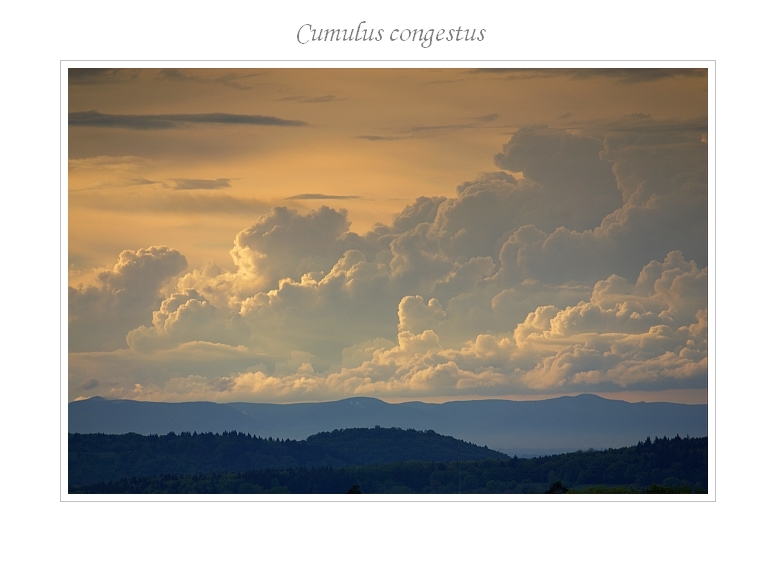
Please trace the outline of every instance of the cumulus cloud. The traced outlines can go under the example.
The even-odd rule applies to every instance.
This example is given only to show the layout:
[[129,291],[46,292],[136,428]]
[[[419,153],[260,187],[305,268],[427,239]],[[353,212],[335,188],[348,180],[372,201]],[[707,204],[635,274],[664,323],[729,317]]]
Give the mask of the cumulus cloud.
[[[707,149],[695,122],[659,122],[642,115],[565,131],[543,127],[521,128],[494,158],[501,171],[485,173],[458,186],[454,197],[419,197],[388,224],[378,224],[362,235],[351,232],[347,212],[322,206],[305,214],[282,206],[267,211],[235,237],[230,271],[211,265],[188,270],[184,256],[164,247],[122,253],[117,266],[98,275],[98,286],[71,288],[71,388],[150,399],[317,400],[364,394],[384,397],[559,392],[704,387],[707,374]],[[190,357],[209,353],[208,358],[195,365]]]
[[159,310],[153,312],[152,327],[141,326],[129,332],[126,338],[129,345],[133,350],[144,351],[164,347],[173,347],[189,341],[202,341],[237,345],[247,343],[249,333],[247,328],[241,321],[241,317],[218,309],[212,305],[194,290],[189,290],[181,293],[173,293],[161,303]]
[[653,261],[643,269],[636,283],[632,285],[622,278],[614,275],[596,284],[589,301],[561,310],[545,306],[531,314],[514,331],[515,342],[525,355],[545,356],[525,376],[526,385],[540,388],[587,384],[610,383],[623,387],[635,383],[674,379],[693,378],[705,381],[707,369],[707,270],[698,268],[695,263],[685,261],[680,252],[671,252],[662,263]]
[[349,232],[350,224],[344,210],[337,211],[324,206],[304,216],[292,209],[277,207],[237,235],[231,255],[242,277],[260,280],[262,287],[276,286],[284,278],[299,279],[305,274],[329,271],[351,244],[357,244],[358,236]]
[[545,222],[530,222],[541,229],[548,230],[563,226],[571,230],[581,231],[592,228],[600,224],[601,219],[621,206],[623,201],[622,196],[618,189],[611,163],[602,159],[603,141],[589,136],[571,134],[564,131],[545,127],[526,127],[515,133],[494,160],[498,167],[514,172],[521,172],[527,178],[541,185],[542,193],[531,210],[539,212],[549,220]]
[[406,331],[416,333],[425,332],[426,328],[433,329],[446,315],[438,300],[434,298],[430,299],[428,304],[424,304],[422,296],[408,296],[403,298],[399,304],[398,317],[399,315],[399,329],[400,333]]
[[188,265],[186,259],[176,250],[165,247],[151,247],[135,251],[127,250],[121,253],[117,262],[113,268],[100,271],[96,276],[97,285],[69,287],[68,311],[69,351],[108,350],[126,346],[126,335],[129,330],[146,322],[160,300],[162,287],[169,279],[183,271]]
[[679,252],[671,252],[662,263],[652,262],[645,267],[634,285],[615,275],[597,283],[589,300],[561,309],[551,305],[537,307],[509,334],[481,334],[458,349],[443,347],[435,332],[417,324],[416,334],[407,329],[408,310],[427,322],[435,315],[438,303],[431,302],[425,308],[420,297],[408,297],[400,304],[398,346],[376,348],[357,366],[351,366],[329,376],[329,382],[362,392],[419,395],[432,391],[454,394],[465,389],[481,388],[487,393],[497,389],[508,392],[532,390],[581,390],[591,387],[611,389],[647,383],[660,388],[680,380],[703,386],[707,373],[707,271],[684,259]]
[[[622,199],[620,206],[607,215],[592,229],[574,229],[565,224],[543,229],[538,220],[515,231],[501,249],[499,259],[503,267],[501,275],[514,281],[530,277],[556,283],[570,280],[593,280],[602,270],[633,278],[645,262],[659,258],[678,248],[688,257],[704,265],[707,259],[708,206],[707,147],[701,140],[698,123],[655,122],[648,116],[639,115],[606,124],[608,133],[599,145],[601,162],[610,168]],[[531,170],[537,167],[522,156],[516,159],[510,157],[515,138],[524,134],[519,131],[496,159],[501,164],[535,177],[537,181],[552,182]]]
[[[226,365],[209,357],[209,368],[199,368],[199,374],[169,379],[146,377],[143,395],[133,387],[133,396],[146,399],[171,399],[188,390],[205,393],[192,396],[239,400],[257,396],[273,400],[325,399],[357,394],[384,396],[426,396],[430,393],[490,395],[554,391],[611,390],[628,387],[659,389],[678,385],[704,386],[707,373],[707,271],[684,259],[679,252],[672,252],[661,262],[647,264],[634,284],[616,275],[597,282],[588,299],[564,308],[548,305],[536,307],[508,333],[482,333],[458,347],[446,347],[432,328],[445,320],[446,313],[435,298],[426,302],[419,296],[405,297],[398,306],[397,344],[387,338],[366,341],[343,349],[340,364],[320,360],[313,354],[272,347],[278,352],[275,358],[251,354],[244,345],[219,348],[245,354],[250,362],[262,364],[258,368],[223,371]],[[215,328],[215,322],[197,323],[204,308],[202,297],[194,292],[175,294],[164,302],[154,317],[154,329],[142,328],[131,333],[133,337],[167,336],[173,344],[203,334],[195,331],[207,326]],[[155,360],[150,348],[120,351],[122,361],[127,361],[127,352],[144,352],[142,363],[154,364],[181,354],[190,343],[179,343]],[[197,303],[187,337],[174,340],[174,323],[182,321],[182,315],[173,313]],[[88,382],[95,370],[72,369]],[[96,354],[75,354],[78,367],[89,355],[94,362]],[[107,353],[98,358],[112,364]]]
[[[184,343],[172,348],[155,350],[151,352],[140,352],[130,349],[120,349],[109,352],[90,352],[70,353],[68,361],[68,378],[71,391],[87,383],[92,395],[96,394],[106,397],[143,399],[149,389],[159,389],[176,380],[191,377],[200,377],[210,381],[216,381],[226,375],[243,371],[265,370],[274,364],[271,357],[250,350],[243,346],[233,346],[196,341]],[[190,399],[184,394],[168,397],[177,401]]]

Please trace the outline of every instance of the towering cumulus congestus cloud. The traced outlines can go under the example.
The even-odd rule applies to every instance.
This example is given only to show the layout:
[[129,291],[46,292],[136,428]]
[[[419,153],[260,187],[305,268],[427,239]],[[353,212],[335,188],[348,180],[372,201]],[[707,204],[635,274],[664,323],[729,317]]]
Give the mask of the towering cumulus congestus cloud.
[[622,206],[623,199],[610,163],[600,157],[603,147],[601,140],[590,136],[571,134],[567,132],[542,126],[525,128],[518,131],[494,158],[496,165],[502,169],[521,173],[527,178],[541,185],[542,195],[532,206],[533,225],[542,230],[550,232],[561,226],[571,230],[582,231],[596,227],[605,216]]
[[[597,148],[599,161],[596,165],[588,164],[587,179],[574,181],[565,176],[563,186],[581,189],[560,189],[550,198],[559,210],[566,207],[556,199],[565,197],[576,207],[595,213],[595,209],[607,209],[611,202],[611,189],[599,190],[608,194],[597,196],[593,185],[607,185],[605,167],[612,173],[620,194],[620,203],[608,213],[600,216],[597,224],[575,229],[566,223],[543,228],[540,219],[513,232],[499,255],[504,280],[513,283],[529,277],[556,284],[572,280],[592,282],[606,271],[633,278],[648,261],[661,259],[673,250],[681,250],[686,257],[702,265],[706,265],[708,249],[708,196],[707,147],[705,141],[705,122],[655,122],[647,116],[638,115],[599,125],[607,131],[581,141],[566,142],[570,144],[581,143],[589,149],[572,151],[579,159],[566,175],[585,175],[582,153],[590,160],[593,148]],[[529,141],[550,136],[560,147],[571,135],[550,129],[529,129],[515,134],[495,160],[498,165],[550,185],[562,172],[550,173],[545,169],[554,159],[555,144],[547,140],[546,160],[536,158]]]
[[144,249],[123,251],[114,267],[99,272],[96,277],[97,285],[77,288],[69,287],[68,310],[69,327],[68,340],[70,351],[110,350],[126,346],[126,335],[129,330],[148,321],[154,308],[158,306],[161,299],[160,291],[165,282],[182,272],[188,265],[186,259],[177,250],[157,246]]
[[[573,132],[534,126],[517,131],[494,159],[499,168],[459,185],[453,197],[420,197],[386,225],[378,224],[362,236],[350,231],[347,211],[323,207],[304,213],[278,206],[237,234],[231,254],[234,264],[229,271],[213,265],[189,269],[179,252],[161,247],[122,253],[118,265],[97,275],[97,286],[70,288],[70,372],[72,388],[107,395],[158,399],[277,400],[320,400],[362,394],[386,397],[598,391],[622,389],[656,390],[705,386],[707,374],[707,157],[704,122],[658,122],[646,116],[631,116],[620,120],[579,125]],[[113,372],[136,378],[133,386],[99,374]]]

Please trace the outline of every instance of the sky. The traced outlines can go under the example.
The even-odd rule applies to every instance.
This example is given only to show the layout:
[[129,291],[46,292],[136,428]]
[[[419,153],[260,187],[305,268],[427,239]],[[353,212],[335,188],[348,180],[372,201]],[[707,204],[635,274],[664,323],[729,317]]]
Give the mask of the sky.
[[97,396],[173,402],[197,400],[289,403],[371,396],[392,402],[492,398],[529,399],[589,392],[619,399],[706,403],[708,385],[708,79],[704,69],[70,69],[68,83],[68,400]]

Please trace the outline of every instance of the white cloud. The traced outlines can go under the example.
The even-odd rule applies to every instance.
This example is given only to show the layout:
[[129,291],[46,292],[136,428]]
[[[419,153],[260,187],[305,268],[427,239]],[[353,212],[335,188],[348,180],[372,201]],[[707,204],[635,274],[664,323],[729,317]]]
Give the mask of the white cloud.
[[[406,297],[399,305],[400,324],[396,343],[381,338],[345,348],[340,364],[329,365],[309,353],[291,352],[283,362],[265,357],[257,369],[239,368],[240,361],[260,362],[247,348],[198,344],[200,353],[206,353],[209,363],[193,373],[177,361],[184,352],[190,354],[196,350],[188,343],[169,351],[146,352],[131,359],[131,350],[102,354],[74,355],[78,381],[90,382],[99,368],[86,368],[90,361],[110,365],[133,364],[142,355],[139,363],[175,365],[180,369],[175,376],[131,376],[131,395],[151,399],[170,399],[184,395],[225,400],[244,400],[259,396],[267,400],[294,400],[321,399],[363,394],[383,397],[470,394],[494,395],[520,392],[604,390],[637,386],[657,390],[677,384],[704,385],[707,372],[707,311],[704,294],[707,272],[675,252],[668,255],[664,261],[647,264],[635,284],[614,275],[597,283],[589,299],[568,307],[540,306],[528,314],[511,333],[480,334],[460,347],[445,347],[432,329],[423,329],[425,324],[443,321],[445,313],[434,299],[425,304],[421,297]],[[215,354],[225,355],[230,361],[214,361]],[[191,298],[186,303],[203,302]],[[181,303],[185,296],[174,297]]]
[[428,329],[432,329],[442,320],[446,317],[446,313],[442,308],[438,300],[434,298],[430,299],[427,305],[423,303],[423,297],[419,296],[406,296],[400,301],[398,310],[399,322],[399,332],[407,331],[415,333],[419,333]]
[[159,310],[153,312],[152,327],[141,326],[127,333],[127,342],[132,349],[142,351],[164,347],[173,347],[188,341],[203,341],[236,345],[247,343],[249,332],[240,315],[217,309],[194,290],[191,289],[181,293],[174,293],[162,302]]
[[296,210],[279,207],[264,215],[254,224],[237,235],[231,254],[241,276],[254,278],[259,281],[259,288],[264,289],[276,286],[281,279],[287,278],[300,279],[305,273],[328,271],[348,247],[347,242],[358,240],[357,236],[349,232],[349,222],[344,211],[336,211],[324,206],[305,215],[300,215]]

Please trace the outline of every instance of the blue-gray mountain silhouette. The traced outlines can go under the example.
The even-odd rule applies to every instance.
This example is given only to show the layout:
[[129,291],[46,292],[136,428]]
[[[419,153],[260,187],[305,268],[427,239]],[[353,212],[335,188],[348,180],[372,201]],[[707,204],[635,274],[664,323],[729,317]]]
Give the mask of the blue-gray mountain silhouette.
[[702,437],[708,434],[708,405],[690,405],[667,403],[631,403],[584,394],[580,396],[531,401],[487,400],[460,401],[437,404],[414,402],[391,404],[372,398],[353,398],[331,402],[281,405],[275,404],[238,403],[218,404],[210,402],[167,403],[95,398],[69,403],[68,408],[68,433],[98,433],[119,434],[132,432],[146,435],[185,431],[210,432],[239,431],[266,437],[301,440],[316,433],[338,429],[381,426],[434,431],[509,454],[526,455],[558,453],[590,448],[598,449],[633,445],[648,436],[683,435]]

